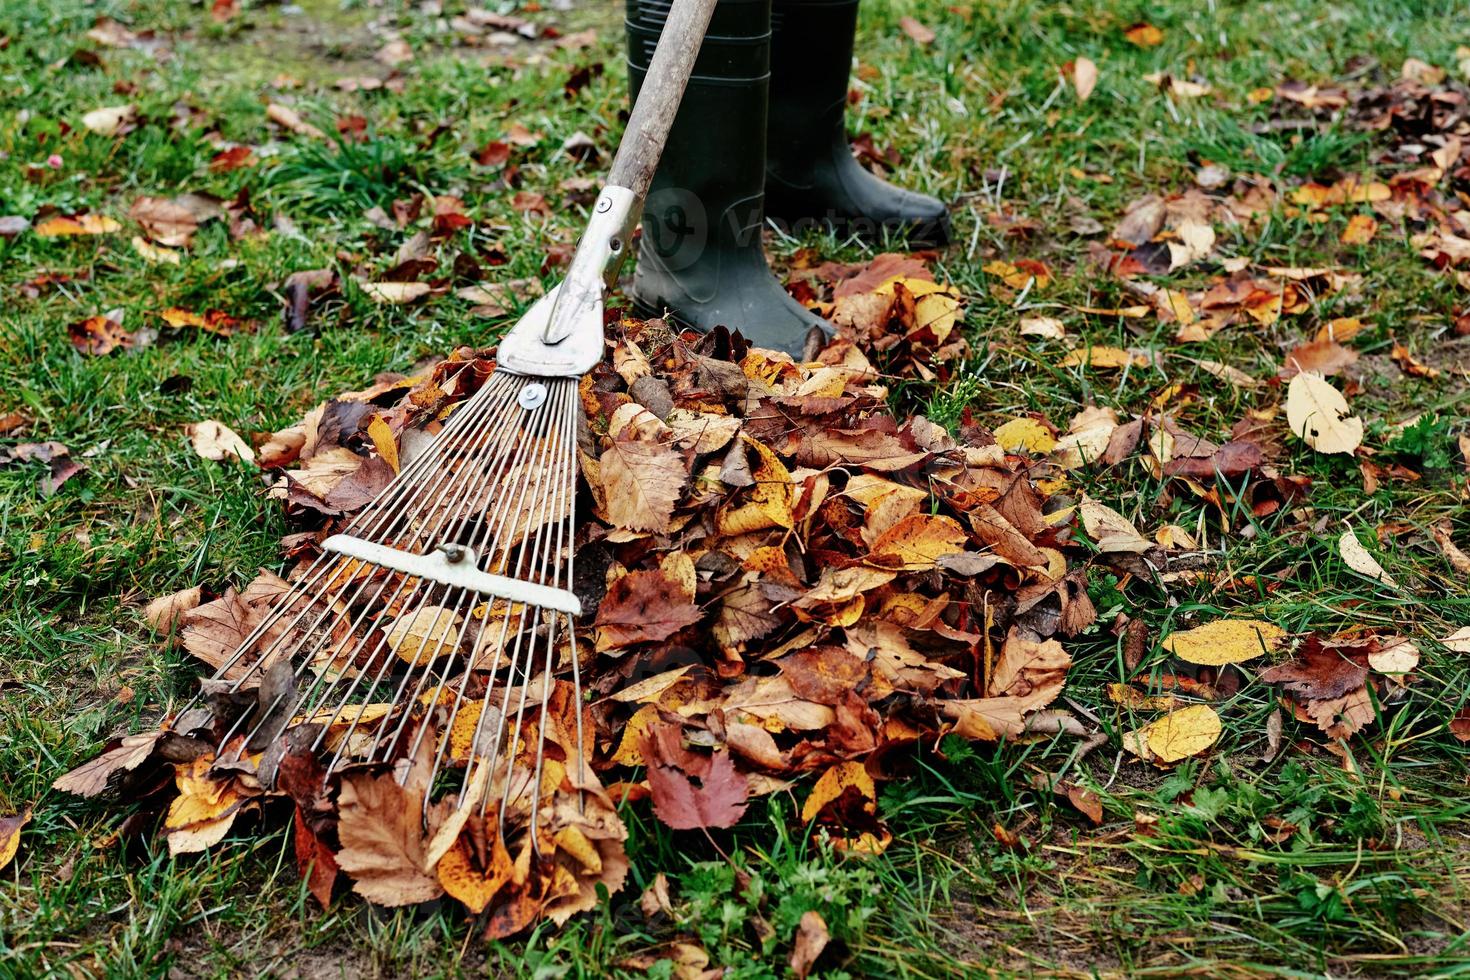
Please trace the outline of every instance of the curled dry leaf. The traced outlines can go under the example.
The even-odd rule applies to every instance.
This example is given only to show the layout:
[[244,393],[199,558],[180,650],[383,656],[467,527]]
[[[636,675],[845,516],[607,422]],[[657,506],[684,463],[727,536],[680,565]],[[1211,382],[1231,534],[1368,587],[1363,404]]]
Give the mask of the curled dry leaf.
[[85,214],[72,217],[52,217],[39,222],[34,229],[35,234],[41,237],[93,236],[113,233],[121,229],[121,223],[109,217],[92,214]]
[[1084,56],[1080,56],[1071,63],[1071,79],[1078,101],[1085,102],[1091,95],[1096,85],[1099,74],[1097,66],[1092,60]]
[[1318,374],[1304,371],[1295,375],[1290,381],[1286,403],[1287,419],[1290,430],[1314,450],[1326,454],[1353,453],[1362,442],[1364,428],[1362,420],[1353,414],[1342,394]]
[[96,315],[68,325],[68,334],[73,346],[84,355],[103,356],[117,349],[131,348],[134,343],[134,335],[125,329],[119,320],[112,315]]
[[1202,665],[1215,666],[1244,662],[1277,649],[1286,632],[1273,624],[1255,620],[1217,620],[1192,629],[1173,633],[1163,640],[1162,647],[1186,662]]
[[802,914],[798,927],[790,962],[790,966],[798,980],[805,980],[816,961],[830,941],[830,935],[825,922],[820,913],[814,910],[808,910]]
[[1390,587],[1397,588],[1396,583],[1377,561],[1358,540],[1355,532],[1350,527],[1338,540],[1340,554],[1345,564],[1354,571]]
[[137,107],[131,104],[99,108],[82,115],[82,125],[88,130],[101,136],[113,136],[126,131],[137,117]]
[[1101,552],[1118,552],[1141,553],[1155,547],[1153,543],[1141,535],[1130,521],[1121,514],[1092,498],[1084,496],[1079,509],[1086,532],[1096,543]]
[[14,858],[18,851],[21,830],[30,822],[32,814],[31,808],[27,807],[19,813],[12,816],[0,818],[0,870],[4,869]]
[[117,746],[57,779],[52,784],[54,789],[87,797],[100,795],[112,786],[114,778],[136,769],[151,757],[162,732],[153,732],[123,737]]
[[233,460],[251,463],[255,462],[255,453],[248,443],[223,423],[213,420],[206,420],[201,422],[185,425],[185,431],[196,454],[205,459],[217,461]]
[[153,599],[144,608],[142,614],[145,620],[155,632],[170,634],[186,613],[198,607],[202,600],[202,590],[198,585],[174,593]]
[[361,284],[362,292],[375,302],[387,305],[400,305],[410,303],[422,298],[432,292],[432,288],[428,283],[418,282],[369,282]]

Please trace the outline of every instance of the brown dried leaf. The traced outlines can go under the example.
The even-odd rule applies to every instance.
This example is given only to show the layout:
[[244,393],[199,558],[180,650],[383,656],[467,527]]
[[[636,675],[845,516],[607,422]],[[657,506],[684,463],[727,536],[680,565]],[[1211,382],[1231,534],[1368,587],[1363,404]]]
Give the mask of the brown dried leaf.
[[666,532],[674,509],[688,480],[688,472],[682,459],[672,448],[661,444],[627,439],[613,441],[600,458],[600,473],[608,520],[618,527],[639,531]]
[[389,906],[408,905],[435,899],[445,890],[425,864],[428,843],[420,819],[422,800],[411,795],[389,774],[349,773],[343,777],[340,791],[338,832],[342,847],[337,857],[338,865],[354,878],[353,890],[374,903]]

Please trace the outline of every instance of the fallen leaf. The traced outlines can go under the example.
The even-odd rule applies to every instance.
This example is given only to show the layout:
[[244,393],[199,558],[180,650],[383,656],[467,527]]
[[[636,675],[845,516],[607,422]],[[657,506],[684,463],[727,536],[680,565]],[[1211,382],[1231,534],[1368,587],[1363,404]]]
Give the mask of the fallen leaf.
[[322,130],[304,121],[294,109],[275,102],[267,104],[266,113],[268,118],[284,128],[294,133],[316,139],[325,139],[325,135]]
[[1137,22],[1124,29],[1123,33],[1126,40],[1130,43],[1142,48],[1154,47],[1163,43],[1164,39],[1163,32],[1158,28],[1146,22]]
[[1092,498],[1085,496],[1079,508],[1085,530],[1102,552],[1120,552],[1141,553],[1154,547],[1153,543],[1141,535],[1130,521],[1121,514]]
[[1042,454],[1050,453],[1057,445],[1056,438],[1049,429],[1034,418],[1020,417],[1009,421],[996,428],[992,434],[999,445],[1008,452],[1024,451]]
[[121,224],[112,218],[91,214],[85,214],[72,217],[53,217],[40,222],[35,226],[34,233],[41,237],[88,236],[113,233],[121,229]]
[[142,614],[145,620],[154,631],[165,634],[172,633],[185,614],[201,604],[201,588],[197,585],[174,593],[153,599],[144,607]]
[[195,210],[175,200],[145,195],[137,199],[129,209],[129,217],[138,222],[152,241],[165,246],[187,247],[198,229],[200,220]]
[[1349,220],[1340,237],[1341,243],[1347,245],[1365,245],[1372,241],[1378,230],[1378,222],[1368,214],[1356,214]]
[[1118,369],[1137,363],[1138,359],[1124,349],[1108,346],[1089,346],[1070,351],[1061,361],[1061,366],[1066,367],[1088,366],[1097,369]]
[[411,905],[435,899],[445,891],[437,878],[425,866],[427,843],[421,821],[421,801],[410,795],[390,774],[349,773],[342,778],[338,807],[339,816],[338,831],[341,847],[336,862],[354,878],[353,890],[374,903],[389,906]]
[[188,424],[184,429],[196,454],[205,459],[217,461],[233,460],[251,463],[255,460],[254,450],[236,433],[222,423],[214,420],[206,420],[201,422]]
[[938,558],[963,551],[967,536],[963,528],[952,518],[941,515],[912,514],[885,531],[874,543],[868,561],[884,568],[908,571],[920,571],[934,567]]
[[1290,380],[1286,404],[1289,429],[1315,451],[1327,454],[1353,453],[1361,443],[1363,435],[1363,421],[1352,413],[1341,393],[1319,375],[1303,371]]
[[1203,665],[1218,666],[1243,662],[1277,649],[1286,632],[1275,625],[1257,620],[1240,620],[1229,619],[1214,621],[1192,629],[1173,633],[1162,641],[1163,648],[1186,662]]
[[179,265],[181,262],[181,254],[173,249],[153,245],[141,236],[134,236],[131,240],[132,247],[139,256],[149,263]]
[[126,330],[119,321],[107,315],[96,315],[68,325],[68,334],[74,348],[84,354],[92,356],[103,356],[115,350],[132,348],[134,341],[134,335]]
[[900,27],[906,35],[919,44],[925,45],[932,43],[936,37],[935,33],[929,28],[911,16],[903,16],[898,23]]
[[1071,79],[1078,101],[1085,102],[1092,93],[1096,85],[1099,74],[1097,66],[1092,60],[1084,56],[1080,56],[1071,63]]
[[0,870],[4,869],[16,856],[18,849],[21,830],[31,821],[32,809],[28,807],[17,814],[9,817],[0,818]]
[[1021,320],[1019,330],[1020,336],[1034,336],[1049,339],[1062,339],[1066,336],[1065,326],[1061,320],[1051,317],[1026,317]]
[[1124,734],[1123,747],[1146,761],[1164,765],[1170,764],[1198,755],[1213,746],[1220,736],[1222,728],[1218,714],[1207,705],[1192,705],[1174,711],[1140,729]]
[[613,440],[600,459],[600,472],[605,496],[608,519],[616,526],[637,531],[666,532],[675,505],[682,494],[688,479],[688,472],[679,456],[669,446],[632,439]]
[[662,640],[700,620],[702,614],[680,587],[660,570],[631,572],[612,583],[600,604],[594,621],[598,629],[598,650],[614,650],[637,643]]
[[113,780],[120,774],[134,770],[152,756],[155,745],[163,734],[162,730],[148,733],[123,737],[118,745],[79,767],[56,779],[52,785],[54,789],[87,797],[94,797],[111,788]]
[[[805,980],[817,960],[830,941],[830,934],[821,914],[814,910],[807,910],[801,916],[789,964],[798,980]],[[0,861],[1,868],[4,861]]]
[[1314,372],[1325,377],[1335,374],[1357,362],[1358,358],[1357,352],[1343,346],[1334,340],[1327,338],[1314,340],[1296,347],[1288,355],[1281,373],[1283,377],[1293,377],[1302,372]]
[[387,281],[360,283],[363,293],[375,302],[388,305],[400,305],[410,303],[423,297],[432,292],[431,284],[420,282],[401,282]]
[[127,127],[136,119],[137,109],[135,105],[127,104],[96,109],[84,114],[81,121],[84,128],[99,135],[110,137],[126,131]]
[[723,828],[734,826],[744,814],[748,806],[749,789],[744,776],[736,772],[729,752],[716,752],[708,758],[708,767],[701,776],[693,777],[675,765],[659,747],[661,741],[651,732],[645,736],[641,753],[648,766],[648,778],[655,813],[664,824],[676,830]]
[[394,619],[385,629],[385,642],[401,660],[412,665],[426,664],[457,649],[462,618],[453,610],[443,606],[429,605]]
[[1396,583],[1359,541],[1354,531],[1350,528],[1338,538],[1339,552],[1345,564],[1354,571],[1396,589]]

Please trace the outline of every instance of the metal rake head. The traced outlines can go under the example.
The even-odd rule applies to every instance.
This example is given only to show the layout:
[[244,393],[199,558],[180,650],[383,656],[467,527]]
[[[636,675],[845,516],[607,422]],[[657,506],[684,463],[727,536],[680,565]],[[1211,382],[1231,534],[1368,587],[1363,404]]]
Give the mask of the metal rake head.
[[[585,783],[580,677],[573,621],[581,606],[571,589],[578,399],[576,379],[530,379],[498,371],[447,418],[442,429],[342,531],[323,542],[323,554],[280,593],[205,687],[205,695],[235,702],[237,714],[217,724],[220,763],[257,759],[264,783],[272,781],[271,761],[287,743],[325,756],[327,777],[349,765],[432,757],[428,796],[439,794],[484,813],[497,800],[502,831],[508,809],[537,825],[537,807],[548,768],[575,787]],[[553,676],[564,669],[570,674],[570,690]]]

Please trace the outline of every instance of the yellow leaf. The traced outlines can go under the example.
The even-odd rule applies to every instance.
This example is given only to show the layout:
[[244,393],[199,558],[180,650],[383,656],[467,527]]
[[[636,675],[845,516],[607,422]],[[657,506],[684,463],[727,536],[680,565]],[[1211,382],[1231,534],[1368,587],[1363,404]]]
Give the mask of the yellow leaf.
[[31,820],[32,810],[28,807],[16,815],[0,819],[0,869],[4,869],[14,858],[18,850],[20,833],[23,827]]
[[1008,286],[1015,289],[1023,289],[1034,282],[1035,289],[1044,289],[1052,280],[1045,272],[1030,268],[1025,268],[1000,260],[993,260],[982,267],[982,271],[1000,279]]
[[400,466],[397,441],[388,424],[381,415],[375,414],[367,427],[367,432],[380,457],[391,466],[395,474],[399,472]]
[[741,440],[756,451],[760,462],[751,473],[756,484],[750,493],[750,502],[738,508],[722,508],[717,515],[717,526],[722,534],[736,535],[773,526],[792,528],[795,522],[794,514],[795,488],[788,470],[776,454],[762,443],[743,434]]
[[1326,454],[1353,453],[1361,443],[1363,435],[1363,421],[1352,414],[1343,395],[1319,374],[1312,372],[1300,372],[1289,383],[1286,403],[1287,419],[1290,430],[1316,451]]
[[205,328],[207,322],[204,317],[196,313],[176,307],[171,307],[162,311],[159,315],[170,327],[177,328],[188,326]]
[[461,901],[474,914],[482,913],[498,892],[512,879],[514,871],[513,863],[499,834],[493,834],[489,849],[489,868],[481,869],[473,858],[464,836],[459,837],[438,861],[434,871],[440,884],[448,894]]
[[34,230],[37,235],[43,237],[54,237],[98,235],[116,232],[121,228],[121,224],[112,218],[90,214],[85,214],[75,217],[53,217],[39,223]]
[[[1090,366],[1095,369],[1120,369],[1135,361],[1134,357],[1127,351],[1121,348],[1109,346],[1091,346],[1070,351],[1061,362],[1062,367]],[[1148,363],[1142,359],[1137,359],[1142,362],[1139,366]]]
[[1142,48],[1154,47],[1163,43],[1164,39],[1163,32],[1158,28],[1146,22],[1137,22],[1124,30],[1124,37],[1130,43]]
[[995,429],[993,434],[998,444],[1007,452],[1015,452],[1023,449],[1032,453],[1045,454],[1051,452],[1057,444],[1056,439],[1047,428],[1035,419],[1028,417],[1021,417],[1010,420]]
[[1163,641],[1163,648],[1188,663],[1213,666],[1244,662],[1277,648],[1285,633],[1281,628],[1269,623],[1255,620],[1217,620],[1192,629],[1173,633]]
[[1153,547],[1153,543],[1141,535],[1130,521],[1120,513],[1085,495],[1079,509],[1085,530],[1102,552],[1121,552],[1142,553]]
[[1350,220],[1339,238],[1343,245],[1362,245],[1371,242],[1375,236],[1379,227],[1378,223],[1372,216],[1364,214],[1356,214]]
[[1170,764],[1200,754],[1215,744],[1221,733],[1221,722],[1216,712],[1207,705],[1193,705],[1175,711],[1140,729],[1125,734],[1123,741],[1124,748],[1145,760],[1159,764]]
[[917,571],[932,568],[939,557],[963,551],[968,535],[955,519],[940,515],[913,514],[901,520],[882,534],[874,544],[868,560],[885,568],[909,571]]
[[818,780],[802,809],[802,822],[810,822],[818,816],[824,808],[836,800],[850,787],[858,790],[865,802],[865,807],[876,812],[876,793],[874,781],[863,765],[858,762],[850,761],[839,763],[826,771]]
[[182,262],[180,254],[177,250],[151,244],[140,236],[134,236],[131,240],[131,244],[135,252],[146,261],[157,264],[165,264],[178,265]]
[[655,704],[644,704],[625,722],[618,747],[611,757],[612,762],[631,767],[645,764],[640,747],[643,735],[651,726],[659,721],[659,707]]
[[398,617],[386,631],[386,641],[397,656],[411,664],[425,663],[437,657],[453,652],[458,646],[457,628],[462,619],[450,609],[438,606],[426,606],[411,614]]
[[1365,327],[1361,320],[1355,317],[1335,318],[1317,331],[1314,340],[1319,341],[1331,340],[1341,343],[1351,339],[1363,331]]

